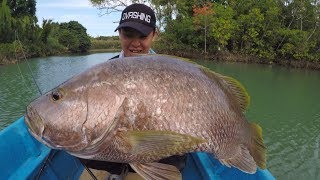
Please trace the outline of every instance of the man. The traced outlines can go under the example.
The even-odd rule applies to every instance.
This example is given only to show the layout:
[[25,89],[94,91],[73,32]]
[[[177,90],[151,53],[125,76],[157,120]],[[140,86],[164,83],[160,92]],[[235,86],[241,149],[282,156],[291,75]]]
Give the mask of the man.
[[132,4],[123,10],[119,24],[115,31],[119,30],[118,31],[122,50],[119,55],[113,58],[121,57],[125,57],[134,56],[140,54],[154,53],[151,48],[152,43],[156,36],[157,35],[156,30],[156,20],[154,11],[149,7],[143,4]]
[[[119,25],[115,30],[119,32],[120,41],[122,50],[119,55],[118,55],[110,59],[128,57],[137,55],[142,54],[153,54],[155,53],[151,48],[152,43],[156,36],[156,20],[154,11],[149,7],[143,4],[132,4],[124,9],[122,13]],[[128,164],[111,162],[100,161],[80,159],[81,161],[86,167],[96,169],[103,170],[107,171],[112,174],[123,174],[125,169],[130,169],[128,170],[133,171]],[[179,169],[184,168],[186,156],[173,156],[161,160],[158,162],[174,165]]]

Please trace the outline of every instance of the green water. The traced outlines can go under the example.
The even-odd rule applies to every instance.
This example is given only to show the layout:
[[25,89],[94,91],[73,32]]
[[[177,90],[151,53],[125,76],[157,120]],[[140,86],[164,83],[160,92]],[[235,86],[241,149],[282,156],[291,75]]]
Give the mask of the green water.
[[216,71],[233,77],[239,80],[246,88],[251,98],[251,102],[248,110],[246,114],[249,121],[258,122],[263,129],[264,140],[267,146],[267,168],[279,179],[299,179],[303,180],[316,179],[320,179],[320,159],[319,154],[320,132],[320,72],[316,71],[296,69],[289,69],[282,67],[275,67],[263,65],[244,64],[234,63],[222,63],[202,62],[202,64]]
[[[277,179],[320,179],[320,159],[319,154],[320,132],[320,71],[292,69],[262,65],[234,63],[216,63],[203,61],[198,62],[220,73],[231,76],[239,80],[246,88],[251,98],[251,102],[246,115],[250,121],[258,122],[263,129],[264,139],[268,149],[267,160],[267,167]],[[20,64],[21,74],[17,65],[0,66],[0,129],[2,129],[10,124],[24,113],[26,105],[35,98],[39,96],[37,89],[32,80],[27,64]],[[114,53],[102,53],[82,56],[38,58],[29,61],[29,65],[42,92],[46,92],[72,76],[95,64],[102,62],[114,56]]]
[[33,99],[37,98],[40,94],[32,79],[29,67],[32,71],[35,79],[42,93],[46,92],[60,84],[74,75],[94,65],[105,61],[119,53],[99,53],[95,54],[81,56],[77,56],[59,57],[59,56],[43,58],[36,58],[28,61],[28,63],[21,63],[12,65],[0,66],[0,130],[7,126],[24,114],[26,105],[30,103]]

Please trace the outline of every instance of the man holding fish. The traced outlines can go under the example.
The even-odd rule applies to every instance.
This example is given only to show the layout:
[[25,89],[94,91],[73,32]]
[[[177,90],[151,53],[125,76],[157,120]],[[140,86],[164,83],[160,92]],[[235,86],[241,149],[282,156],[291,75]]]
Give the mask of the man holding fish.
[[[154,40],[157,36],[156,25],[156,19],[154,11],[149,7],[143,4],[132,4],[124,9],[121,15],[119,26],[114,30],[119,32],[119,36],[122,50],[119,55],[118,55],[110,59],[127,57],[134,56],[141,54],[155,54],[151,47]],[[110,162],[80,159],[84,165],[90,168],[102,170],[106,170],[112,174],[120,174],[127,164]],[[173,164],[180,169],[184,168],[186,157],[184,154],[183,156],[172,156],[160,161],[166,163]]]
[[266,169],[265,148],[262,137],[262,131],[259,125],[247,121],[243,113],[248,107],[250,98],[245,89],[237,80],[217,73],[184,59],[162,55],[154,55],[134,56],[141,54],[152,53],[150,49],[152,41],[156,34],[154,12],[144,5],[134,4],[124,9],[118,29],[122,48],[119,57],[97,65],[74,77],[37,99],[28,106],[25,121],[32,135],[41,142],[52,148],[64,150],[77,157],[96,161],[85,162],[90,168],[100,163],[109,170],[115,167],[119,169],[122,164],[127,164],[145,179],[182,179],[179,167],[158,161],[176,155],[182,155],[192,152],[204,151],[211,154],[223,164],[229,167],[235,167],[247,173],[255,173],[258,167]]

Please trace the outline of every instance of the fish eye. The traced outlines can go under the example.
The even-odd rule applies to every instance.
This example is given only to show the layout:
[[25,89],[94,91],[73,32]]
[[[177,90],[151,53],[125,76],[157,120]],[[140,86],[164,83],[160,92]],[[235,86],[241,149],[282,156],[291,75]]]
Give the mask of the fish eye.
[[61,92],[57,91],[53,91],[51,95],[51,97],[53,101],[57,101],[61,99],[62,97],[62,96]]

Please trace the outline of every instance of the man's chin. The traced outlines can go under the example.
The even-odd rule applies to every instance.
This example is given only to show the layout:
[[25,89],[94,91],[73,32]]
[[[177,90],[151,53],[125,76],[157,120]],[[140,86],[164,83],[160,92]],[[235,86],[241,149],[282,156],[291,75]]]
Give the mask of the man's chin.
[[125,57],[136,56],[147,54],[146,52],[133,52],[129,51],[131,52],[125,54]]

